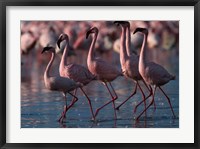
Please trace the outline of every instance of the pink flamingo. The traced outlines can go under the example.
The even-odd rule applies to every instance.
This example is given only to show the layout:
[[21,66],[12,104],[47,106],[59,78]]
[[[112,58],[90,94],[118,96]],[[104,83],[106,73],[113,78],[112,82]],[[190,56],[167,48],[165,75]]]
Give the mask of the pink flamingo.
[[[116,109],[118,109],[124,104],[133,96],[135,95],[137,91],[137,88],[138,86],[142,94],[143,99],[140,103],[136,105],[134,112],[136,112],[137,107],[138,107],[143,101],[146,109],[146,99],[147,99],[152,95],[152,91],[149,89],[147,85],[142,78],[142,77],[139,72],[138,66],[139,62],[139,56],[136,55],[131,53],[130,46],[131,42],[130,44],[130,23],[127,21],[115,21],[114,23],[121,26],[122,30],[121,36],[120,53],[120,61],[122,69],[122,71],[126,77],[132,79],[136,83],[135,88],[132,94],[117,107]],[[149,91],[150,93],[146,98],[144,92],[142,89],[139,83],[140,79],[141,80]]]
[[[67,58],[69,47],[69,38],[67,34],[61,34],[57,42],[58,47],[60,48],[60,43],[65,40],[66,42],[65,49],[64,47],[64,52],[62,56],[59,68],[60,76],[69,78],[75,81],[75,82],[79,82],[83,84],[84,85],[86,85],[96,78],[95,76],[91,74],[89,70],[83,66],[76,64],[67,64]],[[95,117],[93,111],[91,102],[89,98],[81,86],[80,88],[81,90],[87,99],[89,104],[91,113],[92,113],[93,119],[95,119]],[[75,91],[74,95],[76,95],[77,88]]]
[[[92,32],[94,35],[94,36],[91,43],[87,59],[87,63],[89,71],[94,75],[97,76],[97,80],[98,80],[102,81],[105,85],[110,94],[112,98],[113,99],[109,101],[105,104],[96,110],[95,114],[95,118],[96,117],[99,111],[107,105],[111,103],[112,101],[113,105],[115,117],[115,119],[117,118],[116,113],[114,100],[115,101],[118,97],[111,84],[111,80],[112,81],[118,77],[124,75],[118,69],[114,67],[110,64],[106,62],[99,58],[97,58],[95,57],[94,48],[97,38],[98,34],[98,30],[96,27],[92,27],[86,34],[86,39]],[[109,84],[115,95],[115,98],[112,94],[108,86],[108,84]]]
[[65,117],[66,113],[73,105],[78,99],[75,95],[71,94],[70,91],[72,91],[77,88],[82,86],[82,84],[74,81],[68,78],[63,77],[59,76],[52,76],[49,74],[50,70],[50,69],[55,58],[55,49],[52,47],[45,47],[42,52],[43,54],[46,50],[46,52],[51,52],[52,54],[51,58],[48,64],[44,73],[44,80],[46,88],[50,90],[56,91],[60,91],[62,92],[65,99],[66,101],[66,94],[68,93],[72,96],[73,96],[75,101],[73,101],[67,108],[67,101],[65,107],[64,105],[64,110],[61,116],[58,121],[61,122],[63,122],[63,120]]
[[21,45],[20,43],[21,47],[21,54],[28,54],[31,49],[33,49],[37,41],[37,39],[34,35],[32,31],[30,31],[30,30],[26,32],[21,35]]
[[153,62],[148,62],[147,59],[146,45],[148,34],[148,30],[145,28],[136,28],[134,32],[134,34],[138,32],[142,33],[144,36],[143,43],[141,49],[139,61],[139,71],[141,75],[144,80],[149,86],[152,85],[154,86],[153,91],[153,95],[152,100],[151,102],[137,118],[137,121],[145,111],[153,104],[154,100],[155,92],[157,88],[158,87],[165,96],[166,97],[169,104],[174,117],[175,117],[175,115],[169,98],[166,93],[165,93],[161,87],[163,85],[167,83],[171,80],[174,80],[175,78],[176,77],[168,73],[168,71],[160,65]]

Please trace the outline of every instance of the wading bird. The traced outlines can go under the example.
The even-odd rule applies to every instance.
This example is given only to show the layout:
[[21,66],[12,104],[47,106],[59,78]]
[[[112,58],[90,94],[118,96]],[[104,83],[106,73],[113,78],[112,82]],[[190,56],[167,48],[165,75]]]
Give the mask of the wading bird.
[[[65,40],[66,41],[64,51],[61,60],[60,64],[59,69],[60,76],[72,79],[73,80],[76,82],[79,82],[83,84],[83,85],[87,85],[89,83],[96,78],[95,77],[95,76],[91,74],[89,70],[83,66],[76,64],[67,64],[67,59],[69,47],[69,38],[67,34],[61,34],[57,42],[58,47],[60,48],[60,43]],[[95,117],[93,111],[91,102],[89,98],[81,86],[80,88],[81,90],[87,99],[90,107],[90,110],[92,114],[93,119],[95,119]],[[74,95],[76,95],[76,93],[77,89],[75,89]]]
[[[96,27],[92,27],[86,34],[86,37],[87,39],[90,34],[94,34],[91,45],[90,44],[89,54],[88,52],[87,62],[88,68],[91,73],[97,77],[97,81],[98,80],[102,81],[105,85],[110,94],[112,98],[113,99],[109,101],[105,104],[96,110],[95,114],[95,118],[96,117],[99,111],[106,106],[112,102],[113,104],[115,119],[117,119],[115,107],[115,103],[114,102],[118,97],[111,84],[111,81],[115,80],[118,76],[122,76],[123,74],[115,67],[99,58],[96,58],[95,55],[94,49],[98,34],[98,30]],[[115,95],[115,98],[112,94],[111,91],[108,86],[108,84],[109,84]]]
[[168,71],[160,65],[153,62],[148,62],[147,60],[147,56],[146,45],[148,34],[148,30],[145,28],[136,28],[134,32],[134,34],[138,32],[142,33],[144,36],[143,43],[141,49],[139,60],[139,71],[142,77],[147,84],[151,87],[150,85],[154,86],[153,90],[153,94],[151,103],[146,107],[136,119],[138,120],[145,111],[153,104],[156,90],[158,87],[165,96],[166,97],[169,104],[174,117],[175,117],[175,115],[169,98],[166,93],[165,93],[161,87],[163,85],[164,85],[170,81],[175,79],[175,76],[172,75],[168,73]]
[[51,76],[50,73],[49,74],[53,62],[55,58],[55,48],[48,46],[50,47],[45,47],[42,52],[43,54],[46,50],[46,52],[51,52],[52,54],[51,58],[48,64],[44,73],[44,80],[46,88],[53,91],[58,91],[62,92],[65,99],[66,101],[66,94],[69,93],[74,99],[71,104],[67,108],[67,101],[65,107],[64,105],[64,110],[61,116],[58,121],[61,122],[63,122],[63,120],[65,117],[66,113],[73,105],[78,99],[75,95],[71,94],[70,91],[72,91],[77,88],[82,86],[82,84],[74,81],[68,78],[63,77],[59,76]]
[[[132,79],[136,83],[135,88],[132,94],[117,107],[116,109],[118,109],[125,103],[133,96],[135,95],[137,91],[137,88],[138,86],[142,94],[143,100],[137,105],[136,106],[134,112],[135,112],[138,106],[143,102],[146,109],[146,99],[151,96],[152,92],[151,91],[146,84],[142,78],[142,77],[139,72],[138,66],[139,62],[139,56],[132,53],[131,54],[130,45],[131,36],[130,33],[130,23],[127,21],[115,21],[114,23],[121,26],[122,31],[121,35],[120,52],[120,61],[123,74],[128,78]],[[145,95],[139,83],[140,79],[141,80],[149,91],[150,93],[146,98]]]

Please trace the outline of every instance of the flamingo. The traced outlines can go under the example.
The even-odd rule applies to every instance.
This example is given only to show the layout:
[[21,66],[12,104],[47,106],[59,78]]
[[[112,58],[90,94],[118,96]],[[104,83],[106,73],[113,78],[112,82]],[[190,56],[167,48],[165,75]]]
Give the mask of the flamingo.
[[138,32],[142,33],[144,36],[143,43],[141,49],[139,60],[139,71],[142,77],[146,83],[150,86],[152,85],[153,87],[153,91],[152,100],[150,104],[146,107],[136,119],[138,120],[145,111],[153,104],[154,100],[155,93],[157,88],[159,88],[166,98],[169,104],[174,117],[175,119],[175,116],[171,103],[170,99],[161,87],[161,86],[166,84],[167,83],[172,80],[175,80],[175,76],[170,74],[165,68],[160,65],[153,62],[148,62],[147,60],[146,45],[148,34],[148,30],[145,28],[136,28],[133,34],[134,34]]
[[64,110],[61,116],[58,121],[61,122],[63,122],[63,120],[65,117],[66,113],[73,105],[78,99],[75,95],[71,94],[70,91],[72,91],[77,88],[82,86],[82,84],[78,82],[76,82],[71,79],[60,76],[52,76],[49,74],[50,70],[50,69],[55,58],[55,48],[49,46],[44,48],[43,49],[42,53],[47,52],[51,52],[52,54],[51,58],[48,64],[44,73],[44,80],[46,88],[53,91],[58,91],[62,92],[65,99],[66,101],[66,94],[69,93],[73,98],[74,96],[75,101],[73,101],[67,108],[67,103],[64,107]]
[[[115,67],[99,58],[97,58],[95,57],[94,48],[97,38],[98,34],[98,28],[96,27],[92,27],[88,32],[87,30],[86,36],[86,40],[90,34],[94,34],[91,45],[90,44],[89,54],[88,52],[87,62],[88,68],[91,73],[97,77],[97,80],[99,80],[104,83],[112,99],[102,106],[96,110],[95,114],[95,118],[99,112],[99,111],[112,102],[113,104],[114,113],[115,119],[117,118],[116,113],[114,100],[115,101],[118,97],[112,85],[111,86],[111,81],[115,80],[118,76],[122,76],[123,74]],[[115,95],[113,96],[110,89],[109,90],[108,84],[109,84],[111,88]]]
[[[63,33],[63,34],[60,35],[58,40],[57,43],[57,44],[60,49],[60,43],[65,40],[66,42],[65,49],[64,47],[64,52],[62,56],[60,64],[59,69],[60,76],[69,78],[75,81],[75,82],[79,82],[83,84],[83,85],[87,85],[89,83],[96,78],[95,77],[95,76],[91,74],[89,70],[83,66],[82,65],[74,64],[67,64],[67,56],[69,48],[69,39],[68,35]],[[81,90],[87,99],[90,107],[90,110],[92,114],[93,119],[95,119],[93,111],[91,102],[89,98],[81,86],[80,88]],[[74,95],[76,95],[76,93],[77,89],[75,89]]]
[[21,35],[21,54],[28,54],[31,49],[33,49],[37,41],[37,40],[32,31],[30,31],[30,30],[26,32]]
[[[143,101],[146,109],[146,99],[148,99],[152,94],[151,90],[149,89],[147,85],[142,78],[142,77],[139,72],[138,66],[139,62],[139,56],[135,55],[136,54],[131,53],[130,46],[131,42],[130,44],[130,24],[128,21],[115,21],[114,23],[121,26],[122,30],[121,36],[120,53],[120,61],[122,69],[123,72],[126,77],[132,79],[136,84],[133,93],[116,108],[118,110],[124,104],[133,96],[135,95],[137,91],[137,88],[138,86],[142,94],[143,100],[137,105],[136,106],[134,111],[135,113],[137,108]],[[140,79],[141,80],[149,91],[150,93],[146,98],[144,92],[142,89],[139,83]]]

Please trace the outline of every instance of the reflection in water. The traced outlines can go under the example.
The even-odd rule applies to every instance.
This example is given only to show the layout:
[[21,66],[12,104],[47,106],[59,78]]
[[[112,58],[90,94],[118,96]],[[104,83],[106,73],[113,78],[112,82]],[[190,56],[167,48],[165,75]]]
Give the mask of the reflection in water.
[[[154,55],[154,61],[159,63],[165,67],[169,72],[176,75],[176,80],[170,82],[163,87],[170,98],[177,118],[172,120],[172,114],[168,104],[163,95],[158,91],[155,97],[157,108],[155,112],[151,107],[147,113],[147,117],[141,117],[140,121],[136,123],[135,118],[143,109],[143,103],[137,110],[135,114],[133,112],[135,105],[143,99],[139,91],[135,96],[133,96],[117,113],[118,120],[114,120],[114,112],[111,104],[107,106],[102,110],[99,113],[95,122],[91,121],[91,115],[87,101],[83,94],[78,89],[77,95],[79,99],[76,103],[67,113],[65,122],[62,124],[58,123],[57,121],[63,109],[64,104],[65,104],[62,96],[60,92],[53,92],[46,89],[44,85],[43,74],[50,57],[46,56],[42,57],[36,56],[36,52],[34,50],[24,59],[24,64],[21,68],[21,127],[24,128],[93,128],[130,128],[134,127],[141,128],[147,127],[154,128],[170,128],[179,127],[179,88],[178,57],[173,51],[162,51],[156,55]],[[101,83],[97,81],[94,81],[83,88],[91,99],[92,104],[95,110],[109,100],[109,95]],[[131,94],[135,85],[132,81],[123,77],[119,77],[114,81],[112,83],[119,97],[116,101],[116,105],[118,105]],[[69,58],[69,61],[78,63],[86,66],[87,51],[83,50],[76,50],[77,56],[73,56]],[[111,52],[100,56],[116,65],[120,70],[119,55],[111,51]],[[58,75],[58,66],[60,59],[58,55],[53,66],[54,71],[52,71],[53,75]],[[71,97],[67,96],[68,103],[71,102]],[[34,61],[34,56],[38,58]],[[150,99],[146,102],[149,103]],[[149,93],[146,90],[145,93]]]

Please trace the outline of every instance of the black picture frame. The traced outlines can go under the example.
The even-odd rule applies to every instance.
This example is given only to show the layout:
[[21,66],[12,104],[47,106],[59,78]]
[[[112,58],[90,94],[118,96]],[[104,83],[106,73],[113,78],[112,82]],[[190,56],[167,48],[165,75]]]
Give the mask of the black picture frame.
[[[36,149],[43,148],[53,149],[64,148],[72,149],[95,148],[114,148],[118,149],[127,148],[139,148],[141,149],[146,148],[150,149],[159,148],[163,149],[168,148],[174,148],[195,149],[200,148],[199,142],[200,138],[199,136],[200,126],[200,108],[198,108],[199,105],[198,96],[199,98],[198,89],[200,82],[198,78],[199,71],[198,67],[200,63],[200,59],[198,59],[200,46],[199,41],[200,37],[200,4],[199,0],[122,0],[94,0],[96,1],[88,0],[55,0],[57,1],[49,0],[2,0],[0,3],[0,11],[1,9],[0,17],[1,21],[0,26],[0,44],[1,48],[0,53],[0,97],[1,95],[0,104],[0,146],[2,149],[13,148],[19,149],[26,148],[38,148]],[[69,143],[65,144],[65,143],[58,144],[54,143],[49,144],[47,143],[7,143],[6,140],[6,7],[8,6],[194,6],[194,28],[195,32],[194,37],[194,70],[194,80],[195,78],[194,87],[194,93],[195,97],[194,102],[194,115],[195,113],[194,122],[194,139],[195,137],[194,143],[143,143],[145,144],[137,143],[111,143],[107,144],[101,143],[96,144],[92,143],[79,143],[75,144]]]

